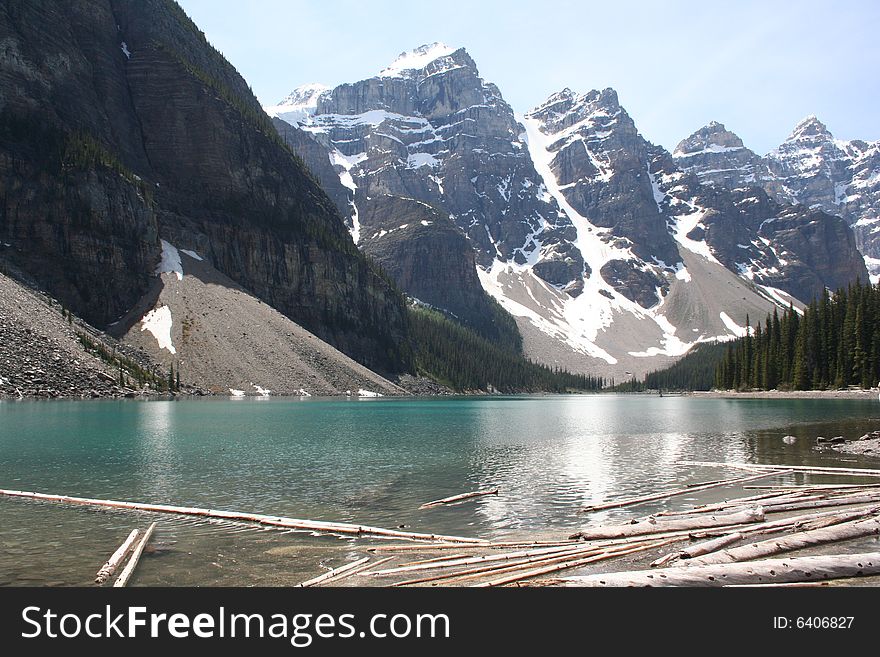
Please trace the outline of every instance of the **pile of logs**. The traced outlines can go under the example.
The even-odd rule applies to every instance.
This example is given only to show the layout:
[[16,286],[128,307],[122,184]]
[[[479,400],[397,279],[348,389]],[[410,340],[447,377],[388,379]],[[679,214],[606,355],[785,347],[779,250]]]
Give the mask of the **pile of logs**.
[[[588,524],[565,539],[534,541],[492,541],[476,538],[407,532],[367,526],[295,519],[246,513],[104,500],[0,490],[0,494],[61,503],[92,505],[167,514],[192,515],[258,524],[269,527],[407,541],[366,547],[367,554],[299,584],[304,587],[347,584],[391,586],[438,585],[493,587],[515,585],[540,586],[714,586],[811,584],[828,580],[880,574],[880,552],[783,557],[779,555],[880,534],[880,470],[845,468],[690,462],[697,465],[748,470],[750,474],[581,508],[580,513],[637,506],[699,491],[727,487],[738,494],[720,502],[698,505],[685,505],[619,524]],[[95,582],[103,584],[113,575],[129,553],[133,555],[114,585],[125,586],[152,532],[155,522],[139,540],[135,529],[99,572]],[[423,505],[424,509],[499,493],[494,489],[457,495]],[[625,556],[628,567],[616,572],[594,572]],[[847,484],[821,483],[821,476],[858,477]],[[631,570],[634,561],[645,565],[639,570]],[[806,483],[789,483],[794,478]]]
[[[376,556],[391,554],[400,559],[412,554],[439,555],[390,565],[387,557],[373,563],[362,560],[350,564],[360,575],[359,583],[391,586],[440,585],[489,587],[515,585],[540,586],[686,586],[807,585],[858,576],[880,575],[880,552],[778,558],[787,553],[880,534],[880,486],[875,483],[746,485],[759,479],[797,474],[878,477],[880,471],[872,470],[733,464],[737,468],[760,471],[745,477],[716,481],[592,506],[582,512],[634,506],[711,488],[735,487],[742,491],[738,496],[719,502],[665,511],[627,523],[589,526],[563,540],[536,542],[492,542],[477,546],[440,542],[429,545],[395,544],[367,548]],[[574,570],[640,553],[660,555],[642,569],[587,575],[560,576],[559,572]],[[723,466],[728,464],[708,463],[699,465]]]

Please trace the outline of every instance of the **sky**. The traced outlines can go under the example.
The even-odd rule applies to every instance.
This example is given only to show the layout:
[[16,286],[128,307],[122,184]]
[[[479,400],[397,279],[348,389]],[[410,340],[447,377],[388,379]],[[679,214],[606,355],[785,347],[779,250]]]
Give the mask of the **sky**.
[[436,41],[467,49],[486,81],[494,82],[517,113],[524,113],[566,86],[579,93],[613,86],[642,135],[672,151],[679,141],[714,119],[739,135],[748,147],[762,155],[782,142],[799,120],[814,113],[838,139],[880,140],[880,3],[876,0],[707,0],[605,1],[522,0],[406,0],[178,0],[189,15],[249,83],[263,105],[274,105],[301,83],[321,82],[330,86],[369,78],[391,63],[401,52]]

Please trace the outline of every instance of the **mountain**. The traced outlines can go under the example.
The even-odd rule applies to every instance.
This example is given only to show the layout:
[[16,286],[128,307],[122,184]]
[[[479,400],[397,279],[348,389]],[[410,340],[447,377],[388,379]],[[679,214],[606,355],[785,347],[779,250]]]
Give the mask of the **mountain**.
[[[285,102],[266,111],[290,122],[287,128],[275,121],[281,133],[337,199],[340,186],[349,191],[337,204],[346,215],[351,233],[358,246],[387,269],[407,293],[454,316],[489,337],[499,337],[496,308],[479,283],[474,263],[487,270],[497,258],[533,270],[546,284],[573,294],[580,293],[584,261],[573,244],[574,228],[543,187],[519,135],[523,131],[497,88],[481,79],[476,66],[465,50],[434,43],[404,54],[373,78],[315,93],[316,84],[297,89]],[[339,182],[327,178],[326,161],[333,162]],[[430,248],[409,250],[409,243],[432,244]],[[314,152],[315,143],[324,146],[325,155]],[[308,151],[298,145],[312,138]]]
[[97,0],[88,3],[4,2],[0,14],[0,39],[4,43],[0,87],[0,259],[22,271],[71,310],[102,330],[126,316],[152,293],[163,252],[161,240],[200,254],[221,276],[219,285],[236,285],[363,364],[388,373],[410,368],[405,301],[386,277],[355,247],[335,206],[278,135],[246,83],[172,0]]
[[172,368],[189,384],[216,394],[281,395],[310,395],[370,394],[397,395],[405,393],[399,387],[351,359],[253,295],[217,270],[197,252],[179,249],[162,240],[163,255],[152,290],[119,322],[108,329],[124,343],[136,347],[165,372]]
[[[712,187],[680,159],[645,140],[611,88],[580,95],[566,88],[522,117],[516,117],[496,86],[482,79],[468,52],[437,43],[410,50],[372,78],[331,88],[313,84],[300,87],[278,105],[266,108],[286,142],[301,156],[342,211],[357,245],[381,263],[405,292],[491,335],[492,327],[481,324],[487,309],[477,301],[484,290],[516,318],[525,354],[541,362],[621,379],[667,365],[695,344],[743,334],[746,316],[761,317],[774,305],[802,304],[826,287],[845,283],[866,272],[846,223],[825,213],[782,205],[760,190],[732,192],[720,185]],[[700,170],[749,167],[760,176],[759,160],[733,134],[720,138],[717,124],[681,147],[697,161],[718,155],[739,158],[734,165],[703,166]],[[475,267],[480,286],[467,273]]]
[[880,142],[846,141],[836,139],[824,124],[813,115],[798,123],[783,144],[762,157],[745,148],[740,138],[725,129],[723,125],[713,122],[682,141],[674,151],[675,159],[683,169],[696,175],[706,184],[732,189],[759,186],[779,203],[804,206],[842,217],[853,227],[857,244],[874,276],[880,275]]

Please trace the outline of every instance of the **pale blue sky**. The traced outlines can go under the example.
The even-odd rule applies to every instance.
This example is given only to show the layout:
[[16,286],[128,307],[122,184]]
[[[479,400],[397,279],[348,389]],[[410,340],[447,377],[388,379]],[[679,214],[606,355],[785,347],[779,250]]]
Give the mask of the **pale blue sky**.
[[714,119],[741,136],[748,146],[762,155],[785,139],[799,119],[815,113],[839,139],[880,140],[880,0],[751,0],[583,1],[555,0],[509,1],[446,0],[394,2],[379,0],[180,0],[181,5],[251,85],[263,104],[274,104],[295,87],[311,81],[333,85],[368,78],[389,64],[402,51],[435,41],[465,47],[475,60],[484,79],[495,83],[517,112],[522,113],[543,101],[549,94],[567,86],[578,92],[613,86],[644,137],[672,150],[679,140]]

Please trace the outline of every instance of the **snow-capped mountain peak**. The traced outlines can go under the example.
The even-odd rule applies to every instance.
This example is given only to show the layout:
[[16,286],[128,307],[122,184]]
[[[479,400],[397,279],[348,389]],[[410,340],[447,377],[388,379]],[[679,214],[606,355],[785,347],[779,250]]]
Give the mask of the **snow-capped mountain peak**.
[[328,86],[318,83],[309,83],[297,87],[277,105],[264,108],[269,116],[278,117],[285,121],[294,125],[300,124],[316,111],[319,97],[330,90]]
[[310,83],[300,86],[293,90],[279,105],[295,108],[315,107],[317,104],[317,98],[326,91],[330,90],[330,87],[320,83]]
[[739,136],[728,130],[723,124],[713,120],[708,124],[682,141],[676,146],[673,155],[677,157],[706,153],[720,153],[741,149],[745,146]]
[[[566,87],[523,116],[516,117],[496,86],[482,79],[467,51],[436,42],[404,53],[377,76],[340,86],[318,97],[317,109],[296,127],[275,124],[321,179],[348,224],[357,246],[384,266],[407,293],[492,336],[496,331],[486,293],[516,318],[526,354],[547,363],[614,376],[647,371],[683,354],[694,344],[742,334],[744,316],[760,317],[773,307],[837,282],[820,278],[803,263],[828,258],[811,244],[797,239],[806,224],[819,226],[837,244],[840,226],[801,211],[786,214],[766,196],[736,187],[736,194],[721,189],[729,182],[761,180],[760,159],[720,123],[712,123],[690,138],[689,159],[676,158],[644,139],[612,88],[579,93]],[[846,266],[850,254],[842,243],[840,259]],[[699,182],[717,182],[719,189],[709,191]]]
[[405,77],[407,72],[420,71],[436,60],[452,55],[457,49],[440,42],[426,44],[412,50],[401,53],[390,66],[379,72],[378,77]]
[[828,139],[833,139],[826,125],[819,120],[815,115],[809,115],[798,123],[791,134],[786,141],[789,142],[807,139],[813,140],[817,137]]

